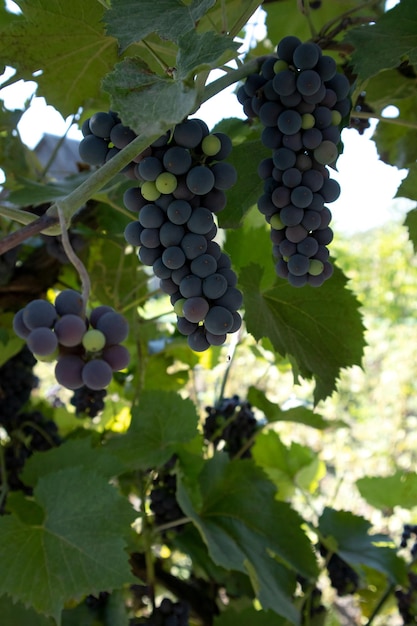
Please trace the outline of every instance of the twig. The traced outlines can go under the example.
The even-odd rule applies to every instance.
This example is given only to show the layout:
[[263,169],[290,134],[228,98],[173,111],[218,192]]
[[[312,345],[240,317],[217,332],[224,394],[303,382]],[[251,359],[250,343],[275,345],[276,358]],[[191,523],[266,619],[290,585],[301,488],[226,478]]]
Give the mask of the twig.
[[62,245],[67,256],[78,273],[80,277],[82,288],[82,295],[83,307],[82,314],[85,316],[87,304],[89,299],[91,287],[91,283],[89,275],[84,265],[75,252],[71,245],[63,212],[58,206],[58,215],[61,228]]

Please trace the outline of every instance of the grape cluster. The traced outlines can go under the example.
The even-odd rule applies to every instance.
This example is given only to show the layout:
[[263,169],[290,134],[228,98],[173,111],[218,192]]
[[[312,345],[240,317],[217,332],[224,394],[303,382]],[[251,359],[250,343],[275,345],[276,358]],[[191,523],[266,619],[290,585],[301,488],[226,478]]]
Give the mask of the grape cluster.
[[[333,553],[326,562],[326,566],[331,585],[336,591],[339,596],[343,596],[355,593],[359,587],[359,577],[356,571],[336,553]],[[327,557],[328,551],[323,544],[320,544],[320,553],[323,557]]]
[[106,388],[112,379],[113,373],[125,368],[129,362],[129,354],[126,348],[119,344],[126,339],[128,332],[128,324],[125,318],[111,307],[104,305],[94,308],[88,318],[84,315],[84,303],[80,293],[70,288],[59,293],[54,304],[41,299],[33,300],[14,315],[13,325],[15,333],[26,340],[27,346],[36,358],[44,360],[57,360],[55,368],[55,376],[59,384],[71,390],[85,386],[92,390],[100,390]]
[[16,416],[29,399],[31,392],[38,384],[38,380],[33,371],[36,360],[28,348],[25,345],[19,352],[3,364],[0,368],[0,425],[8,432],[13,429],[14,421]]
[[[235,168],[224,160],[231,153],[232,143],[225,133],[211,133],[202,119],[186,119],[171,132],[165,133],[134,159],[123,171],[129,178],[138,180],[138,186],[129,188],[124,195],[124,204],[129,210],[138,213],[138,219],[128,224],[124,233],[127,243],[138,248],[139,259],[144,265],[151,266],[163,292],[169,295],[176,314],[178,331],[187,338],[189,346],[196,351],[204,351],[212,345],[219,346],[226,341],[228,333],[236,332],[240,328],[242,320],[238,310],[242,304],[242,293],[236,288],[237,278],[231,267],[231,261],[214,239],[218,231],[214,216],[226,206],[226,191],[235,183],[237,176]],[[78,148],[82,159],[93,165],[101,165],[136,137],[135,132],[121,124],[117,114],[101,112],[94,115],[82,125],[84,136]]]
[[248,402],[239,400],[241,399],[236,395],[231,398],[224,398],[214,407],[206,407],[207,414],[203,426],[203,431],[205,439],[217,446],[224,443],[224,450],[232,457],[241,452],[241,458],[248,458],[251,454],[250,449],[252,445],[252,439],[259,427],[258,422]]
[[[21,490],[30,495],[33,489],[25,485],[21,480],[20,475],[28,458],[36,451],[46,451],[62,443],[55,422],[47,418],[39,411],[16,413],[9,422],[7,431],[9,439],[1,451],[4,462],[3,466],[7,474],[3,476],[0,468],[0,485],[7,484],[7,489],[11,491]],[[0,514],[5,511],[0,510]]]
[[403,548],[409,548],[409,543],[411,538],[414,537],[414,541],[410,549],[410,554],[413,559],[417,557],[417,525],[411,524],[404,524],[403,531],[401,536],[400,547]]
[[146,623],[150,626],[189,626],[189,604],[181,599],[175,602],[169,598],[165,597],[161,601],[158,607],[155,608]]
[[306,285],[319,286],[333,274],[327,247],[332,241],[331,212],[325,204],[335,201],[340,193],[340,186],[329,174],[328,165],[334,165],[339,153],[340,125],[350,111],[349,80],[337,71],[337,65],[333,58],[323,54],[319,46],[312,42],[302,43],[296,36],[287,36],[277,45],[277,56],[268,56],[263,62],[259,73],[250,75],[236,93],[246,115],[251,118],[258,117],[263,127],[261,138],[264,145],[272,150],[272,155],[259,163],[258,174],[264,181],[264,192],[258,201],[258,208],[271,226],[271,237],[278,276],[288,279],[290,284],[297,287]]
[[[177,501],[176,494],[177,481],[176,476],[172,471],[176,461],[175,455],[158,471],[157,475],[153,480],[150,495],[150,508],[155,517],[155,524],[158,526],[177,521],[185,516]],[[184,527],[184,524],[177,524],[174,529],[177,531]]]
[[399,613],[403,621],[404,626],[409,626],[417,624],[417,574],[414,572],[408,572],[408,586],[404,588],[398,589],[395,592],[396,599]]
[[77,417],[86,417],[93,418],[103,411],[105,406],[106,389],[99,389],[95,390],[91,389],[85,385],[76,389],[73,394],[70,401],[75,408],[75,413]]

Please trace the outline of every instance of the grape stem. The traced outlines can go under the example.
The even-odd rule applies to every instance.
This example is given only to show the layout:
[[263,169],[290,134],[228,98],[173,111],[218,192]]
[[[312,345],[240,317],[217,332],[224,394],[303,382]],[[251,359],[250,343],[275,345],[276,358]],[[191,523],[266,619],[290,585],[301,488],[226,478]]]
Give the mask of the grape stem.
[[62,210],[58,205],[58,215],[61,228],[62,245],[68,258],[78,273],[80,277],[82,288],[82,298],[83,304],[82,315],[85,316],[87,304],[90,296],[91,284],[90,278],[87,270],[80,258],[76,254],[71,245],[68,233],[68,231],[64,215]]
[[417,123],[398,118],[388,118],[374,113],[366,112],[357,112],[353,110],[351,113],[351,119],[375,119],[381,122],[392,124],[409,128],[413,129],[417,129]]

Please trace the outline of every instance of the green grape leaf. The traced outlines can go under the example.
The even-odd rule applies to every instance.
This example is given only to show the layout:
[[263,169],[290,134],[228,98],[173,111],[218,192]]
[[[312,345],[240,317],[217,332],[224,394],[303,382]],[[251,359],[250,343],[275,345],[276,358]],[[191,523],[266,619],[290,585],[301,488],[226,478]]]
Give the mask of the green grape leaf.
[[107,446],[113,456],[117,456],[127,469],[145,469],[152,466],[160,466],[170,459],[172,455],[180,449],[182,444],[191,441],[197,434],[198,417],[195,406],[189,399],[182,399],[176,392],[159,391],[144,391],[139,398],[138,405],[132,409],[132,420],[130,428],[126,434],[110,440]]
[[25,206],[29,205],[34,206],[45,203],[56,201],[65,197],[73,191],[89,177],[90,173],[85,172],[74,176],[69,177],[58,182],[40,183],[33,180],[22,178],[17,178],[18,187],[11,191],[8,197],[8,201],[18,206]]
[[414,251],[417,254],[417,207],[407,213],[407,215],[404,224],[408,228],[409,237],[413,245]]
[[124,469],[123,463],[112,455],[104,445],[93,445],[93,437],[84,437],[81,439],[70,439],[66,441],[58,447],[44,452],[35,453],[26,461],[22,474],[22,479],[25,484],[31,485],[35,485],[40,478],[63,469],[69,469],[75,465],[86,470],[93,470],[104,477],[109,478],[113,477],[121,473]]
[[54,620],[38,613],[31,608],[27,608],[22,604],[18,602],[14,602],[7,596],[3,595],[0,599],[0,612],[3,626],[56,626]]
[[320,462],[317,455],[312,449],[293,442],[288,446],[284,445],[278,434],[273,431],[268,431],[259,434],[256,438],[252,451],[253,459],[266,473],[277,488],[277,497],[281,500],[288,500],[293,494],[296,488],[301,488],[306,491],[312,491],[317,484],[317,477],[323,475],[323,466]]
[[390,476],[378,477],[364,477],[355,482],[361,495],[368,503],[377,508],[384,510],[392,510],[397,506],[407,509],[411,509],[416,506],[417,496],[417,474],[414,472],[407,472],[399,470],[394,474]]
[[397,190],[396,197],[403,197],[408,198],[411,200],[417,201],[417,163],[413,163],[409,166],[407,175],[402,181]]
[[0,367],[19,352],[26,343],[14,333],[12,326],[14,315],[14,313],[0,313]]
[[236,145],[227,160],[236,168],[238,175],[237,183],[227,192],[227,205],[223,211],[219,213],[219,225],[223,228],[238,228],[241,224],[247,213],[250,208],[257,203],[258,198],[262,195],[264,182],[259,177],[254,169],[254,163],[258,163],[264,159],[271,156],[271,151],[263,146],[260,140],[252,140]]
[[203,70],[208,70],[216,67],[221,59],[223,64],[235,56],[241,44],[233,41],[230,37],[223,36],[211,31],[200,34],[192,31],[187,33],[179,38],[179,47],[176,64],[177,77],[185,80],[190,77]]
[[186,5],[176,0],[142,0],[138,3],[134,0],[112,0],[111,7],[105,14],[104,20],[107,25],[107,32],[118,40],[122,50],[126,49],[129,45],[142,40],[151,33],[157,33],[161,38],[176,41],[184,34],[194,29],[199,19],[215,4],[215,0],[193,0]]
[[361,82],[383,70],[394,68],[399,66],[406,58],[412,66],[417,64],[417,18],[415,0],[402,0],[395,7],[380,17],[375,23],[352,29],[345,35],[344,42],[353,46],[354,50],[351,56],[351,61],[355,73]]
[[401,168],[408,167],[414,165],[417,158],[417,130],[415,129],[417,122],[417,110],[415,97],[409,97],[396,102],[395,105],[399,111],[399,120],[404,120],[405,124],[387,124],[380,120],[372,137],[376,145],[379,157],[385,163]]
[[13,514],[0,518],[0,533],[2,537],[0,548],[0,595],[7,594],[13,599],[33,608],[39,613],[53,617],[59,625],[61,612],[65,604],[70,601],[79,601],[84,595],[121,587],[126,583],[134,580],[129,567],[124,538],[128,533],[136,516],[130,504],[102,477],[95,473],[79,468],[70,468],[42,477],[34,489],[34,501],[43,509],[44,517],[41,523],[37,512],[22,519]]
[[181,80],[162,77],[152,73],[147,65],[140,58],[128,58],[116,65],[113,71],[104,78],[102,85],[104,90],[110,94],[112,109],[117,110],[124,124],[129,126],[138,134],[156,135],[162,134],[184,119],[195,107],[196,101],[196,90]]
[[293,360],[301,376],[307,379],[314,378],[316,383],[314,394],[315,403],[328,396],[334,391],[341,369],[354,365],[360,365],[364,347],[364,328],[357,298],[346,287],[347,279],[339,269],[335,266],[333,276],[317,289],[308,286],[298,289],[291,286],[287,281],[278,279],[273,288],[260,289],[263,271],[260,266],[252,264],[240,271],[239,283],[243,290],[245,305],[245,318],[248,331],[258,340],[268,337],[276,351],[283,356],[288,356]]
[[42,68],[42,73],[35,77],[39,87],[37,95],[45,97],[47,101],[58,109],[64,117],[74,113],[89,100],[97,98],[102,101],[101,86],[101,79],[114,65],[118,58],[116,41],[104,34],[102,20],[104,8],[99,2],[86,2],[82,0],[73,0],[69,3],[58,0],[49,0],[46,4],[41,0],[18,0],[17,2],[23,13],[4,30],[0,39],[0,59],[6,64],[16,68],[17,72],[12,81],[22,79],[33,80],[33,74]]
[[321,415],[303,406],[299,406],[284,410],[280,408],[278,404],[270,401],[261,390],[251,385],[248,390],[247,398],[250,403],[262,411],[268,422],[285,421],[293,422],[301,424],[321,430],[332,427],[346,425],[340,421],[336,422],[327,420]]
[[326,507],[320,518],[318,528],[324,542],[332,551],[336,550],[338,555],[350,565],[356,567],[363,565],[372,568],[385,574],[392,583],[403,584],[407,579],[405,562],[397,555],[396,548],[388,536],[381,534],[370,535],[371,524],[364,518],[347,511],[339,511]]
[[183,511],[193,520],[207,545],[210,556],[215,563],[225,568],[239,571],[249,575],[255,592],[264,609],[269,608],[281,615],[286,615],[293,623],[297,623],[297,612],[294,607],[292,595],[296,571],[309,578],[315,578],[317,574],[317,565],[310,543],[301,528],[302,518],[286,504],[275,499],[275,488],[263,471],[251,460],[241,460],[229,461],[226,454],[220,453],[207,461],[200,475],[200,491],[203,499],[197,504],[192,502],[180,475],[177,493],[179,503]]

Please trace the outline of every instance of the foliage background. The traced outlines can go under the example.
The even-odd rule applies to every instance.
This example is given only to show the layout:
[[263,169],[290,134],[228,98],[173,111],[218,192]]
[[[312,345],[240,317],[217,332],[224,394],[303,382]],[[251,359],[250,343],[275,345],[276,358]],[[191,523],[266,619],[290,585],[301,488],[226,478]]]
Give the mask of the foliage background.
[[[215,599],[220,613],[210,617],[215,626],[231,623],[291,624],[400,624],[394,592],[408,587],[407,573],[416,568],[409,554],[398,550],[403,524],[415,522],[415,431],[417,417],[415,395],[416,211],[412,209],[405,220],[350,237],[337,232],[332,248],[336,272],[320,290],[295,290],[275,277],[267,228],[254,206],[263,186],[256,176],[256,164],[266,153],[259,140],[260,127],[225,118],[217,128],[229,133],[235,145],[231,160],[239,171],[239,183],[228,195],[228,206],[219,216],[225,250],[231,255],[245,298],[245,329],[235,343],[200,354],[192,353],[178,334],[170,307],[123,238],[123,229],[131,218],[121,200],[128,183],[118,174],[122,161],[58,181],[50,179],[15,131],[21,112],[3,108],[0,113],[0,156],[6,179],[1,195],[0,222],[3,238],[18,230],[18,223],[58,203],[85,244],[79,251],[92,279],[91,306],[110,303],[130,318],[132,365],[110,385],[105,411],[95,420],[75,418],[69,395],[54,386],[51,365],[39,363],[35,369],[42,381],[25,410],[40,410],[55,421],[65,442],[52,451],[33,454],[22,475],[34,493],[10,492],[2,479],[2,503],[7,496],[7,514],[0,517],[0,608],[6,625],[134,624],[152,611],[152,595],[182,597],[166,583],[168,574],[187,584],[195,575],[225,591]],[[17,70],[8,81],[36,79],[38,91],[65,116],[73,113],[79,124],[96,110],[116,109],[139,136],[136,151],[197,108],[210,94],[254,71],[253,58],[273,51],[274,44],[287,34],[318,40],[352,78],[352,103],[364,91],[369,110],[357,118],[380,120],[373,137],[382,161],[409,170],[396,195],[416,201],[416,78],[417,22],[414,0],[402,0],[395,9],[384,13],[384,2],[324,1],[318,11],[299,11],[303,3],[287,0],[263,3],[268,35],[220,83],[204,88],[210,70],[238,57],[236,40],[259,2],[195,0],[190,3],[114,0],[110,9],[97,1],[65,3],[18,0],[22,14],[13,15],[0,5],[0,62]],[[80,287],[74,268],[49,256],[40,230],[1,257],[1,365],[23,346],[10,329],[13,312],[35,297],[52,298],[63,287]],[[261,424],[250,459],[231,459],[201,438],[204,407],[235,394],[250,401]],[[165,536],[149,510],[150,477],[176,454],[177,499],[188,521],[185,533]],[[319,540],[353,567],[361,579],[357,592],[343,599],[335,595],[316,547]],[[112,590],[102,614],[90,612],[84,598]],[[131,585],[146,584],[150,600],[144,607],[132,607]],[[315,617],[306,607],[319,586],[325,611]],[[146,567],[136,572],[127,557],[137,553],[145,555]],[[386,105],[398,107],[398,120],[383,120]],[[309,580],[306,590],[296,586],[297,574]],[[193,623],[205,623],[198,612],[192,616]],[[175,80],[165,69],[176,66]]]

